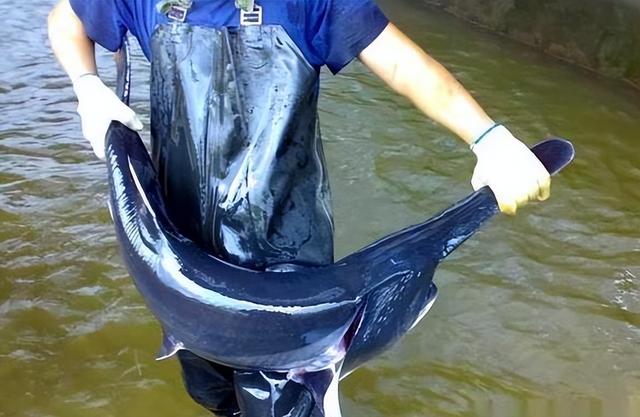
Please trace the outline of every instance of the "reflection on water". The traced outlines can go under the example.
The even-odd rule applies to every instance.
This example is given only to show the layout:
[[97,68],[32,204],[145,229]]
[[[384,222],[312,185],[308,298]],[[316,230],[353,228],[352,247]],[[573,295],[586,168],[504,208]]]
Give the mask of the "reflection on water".
[[[530,143],[550,134],[564,135],[575,142],[579,159],[554,182],[551,201],[522,211],[517,218],[500,218],[460,249],[435,276],[442,292],[431,314],[401,345],[342,383],[345,416],[640,416],[640,203],[638,140],[640,136],[640,95],[624,87],[576,70],[407,1],[380,1],[392,18],[454,72],[493,115]],[[5,17],[0,34],[6,46],[0,72],[0,416],[207,416],[183,392],[176,364],[152,362],[159,340],[158,327],[148,314],[120,262],[106,203],[106,171],[81,138],[69,82],[49,56],[43,22],[53,1],[35,0],[26,8],[13,0],[0,5],[0,14]],[[356,63],[340,77],[325,76],[321,115],[335,201],[338,257],[388,232],[419,221],[467,194],[474,159],[463,145],[391,93]],[[145,117],[148,113],[145,88],[148,66],[138,57],[133,106]],[[100,56],[106,79],[114,81],[109,56]]]

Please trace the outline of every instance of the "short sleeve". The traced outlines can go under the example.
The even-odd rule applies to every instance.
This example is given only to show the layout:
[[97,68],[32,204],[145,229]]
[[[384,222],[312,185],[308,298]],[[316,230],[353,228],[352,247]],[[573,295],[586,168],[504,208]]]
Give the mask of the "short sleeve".
[[356,57],[379,36],[389,23],[388,19],[376,4],[371,0],[311,0],[314,5],[313,17],[316,24],[312,25],[312,46],[315,52],[323,61],[332,73],[336,74]]
[[70,0],[70,5],[83,24],[86,32],[90,39],[107,49],[113,52],[117,51],[120,47],[128,29],[131,25],[132,18],[127,5],[123,0]]

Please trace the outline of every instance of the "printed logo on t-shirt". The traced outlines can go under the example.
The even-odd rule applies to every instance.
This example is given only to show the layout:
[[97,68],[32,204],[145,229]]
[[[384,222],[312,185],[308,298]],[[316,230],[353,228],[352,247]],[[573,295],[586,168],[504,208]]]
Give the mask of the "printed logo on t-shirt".
[[189,10],[193,4],[193,0],[161,0],[156,4],[156,8],[158,12],[167,16],[170,20],[180,22],[185,22],[187,14]]
[[240,22],[242,26],[251,26],[262,25],[263,17],[262,11],[262,7],[256,4],[253,9],[253,10],[248,12],[244,10],[240,9]]

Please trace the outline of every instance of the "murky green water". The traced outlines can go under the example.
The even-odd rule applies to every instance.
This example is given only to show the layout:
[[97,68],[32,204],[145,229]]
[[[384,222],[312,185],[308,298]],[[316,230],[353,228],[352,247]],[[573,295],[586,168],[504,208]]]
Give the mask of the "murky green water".
[[[399,347],[349,377],[341,386],[345,417],[409,416],[640,417],[640,175],[640,93],[574,69],[408,1],[388,0],[380,2],[391,17],[462,80],[496,119],[504,121],[529,144],[551,133],[568,137],[576,143],[579,159],[553,183],[552,200],[523,210],[517,218],[498,218],[444,264],[436,277],[442,293],[431,314]],[[34,0],[27,5],[12,0],[0,4],[3,56],[0,73],[0,416],[119,416],[207,416],[183,392],[176,362],[154,363],[160,329],[146,311],[120,261],[106,205],[106,172],[81,138],[72,92],[64,75],[52,61],[46,41],[44,21],[52,0]],[[335,200],[338,256],[347,253],[386,233],[421,220],[467,194],[474,161],[470,152],[448,133],[432,124],[356,64],[338,78],[325,77],[321,114]],[[145,80],[148,67],[138,58],[134,108],[147,116]],[[101,55],[106,78],[114,80],[108,55]]]

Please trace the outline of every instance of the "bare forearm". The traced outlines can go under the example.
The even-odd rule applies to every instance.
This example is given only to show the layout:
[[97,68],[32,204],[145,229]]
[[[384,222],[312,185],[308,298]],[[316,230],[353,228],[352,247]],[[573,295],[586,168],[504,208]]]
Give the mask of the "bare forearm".
[[[360,55],[360,59],[375,73],[383,79],[390,87],[410,100],[429,117],[454,132],[466,142],[470,143],[493,124],[492,120],[457,80],[451,75],[449,71],[427,54],[393,25],[389,25],[385,32]],[[384,55],[384,59],[378,58]]]
[[49,15],[48,22],[48,32],[52,48],[57,58],[72,81],[84,74],[91,73],[95,74],[97,70],[96,67],[94,43],[87,35],[83,25],[71,8],[68,0],[61,0],[54,8]]
[[550,183],[549,174],[529,149],[503,126],[497,126],[472,97],[450,73],[393,25],[389,25],[359,56],[360,60],[392,88],[409,99],[428,116],[448,128],[470,144],[482,137],[483,141],[471,147],[478,159],[472,181],[473,186],[477,189],[486,185],[490,186],[499,203],[501,210],[506,213],[515,214],[517,208],[533,200],[544,200],[549,197]]
[[412,58],[416,61],[408,65],[402,65],[398,72],[400,81],[393,87],[410,100],[421,110],[431,118],[454,132],[466,142],[470,144],[491,126],[494,122],[464,88],[442,65],[423,53]]

